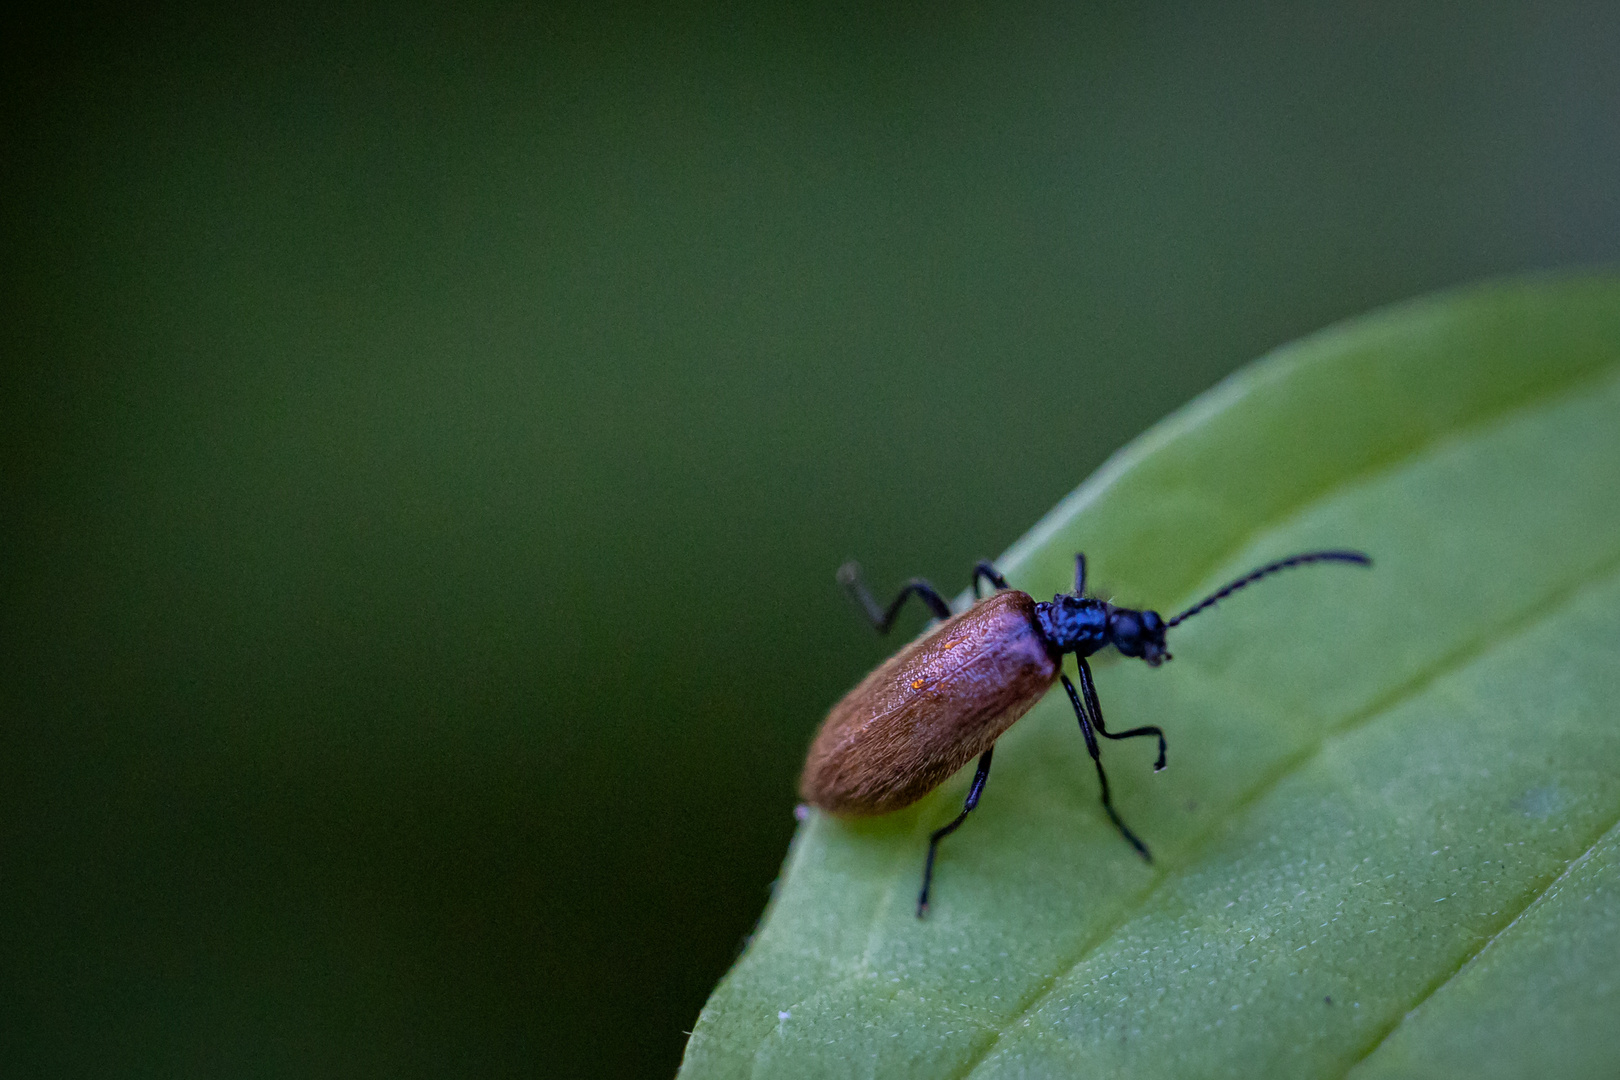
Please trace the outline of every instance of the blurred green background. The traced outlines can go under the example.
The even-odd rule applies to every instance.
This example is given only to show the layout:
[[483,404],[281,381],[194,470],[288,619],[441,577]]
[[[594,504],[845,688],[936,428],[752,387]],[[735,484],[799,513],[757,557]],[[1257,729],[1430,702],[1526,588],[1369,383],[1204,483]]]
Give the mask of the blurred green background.
[[1613,259],[1620,246],[1620,10],[1607,3],[650,6],[66,7],[3,16],[0,327],[0,1055],[10,1076],[668,1075],[699,1007],[759,915],[789,837],[801,751],[827,705],[887,651],[835,590],[832,570],[857,555],[883,590],[918,572],[950,592],[1140,429],[1269,347],[1368,307],[1483,275]]

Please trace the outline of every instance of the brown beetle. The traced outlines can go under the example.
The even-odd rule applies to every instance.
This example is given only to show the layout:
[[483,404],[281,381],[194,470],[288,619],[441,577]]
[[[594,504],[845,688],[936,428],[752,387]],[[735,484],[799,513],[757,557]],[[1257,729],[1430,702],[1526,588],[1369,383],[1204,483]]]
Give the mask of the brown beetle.
[[[979,562],[972,577],[976,599],[983,579],[999,591],[955,616],[944,598],[924,579],[910,580],[885,611],[861,581],[856,563],[846,563],[837,575],[880,633],[887,633],[906,598],[915,593],[942,621],[869,675],[833,707],[813,741],[800,781],[800,795],[808,802],[837,816],[859,817],[884,814],[914,803],[976,756],[979,764],[961,813],[931,835],[917,910],[919,919],[926,913],[937,846],[977,805],[989,771],[995,741],[1059,680],[1068,693],[1100,782],[1102,804],[1111,821],[1144,858],[1152,860],[1147,848],[1114,811],[1096,736],[1117,740],[1150,735],[1159,739],[1155,771],[1165,767],[1166,740],[1157,725],[1114,733],[1106,731],[1087,657],[1109,646],[1154,667],[1171,658],[1165,647],[1165,632],[1234,592],[1280,569],[1327,560],[1370,566],[1370,559],[1360,552],[1333,550],[1303,553],[1268,564],[1232,582],[1166,622],[1155,611],[1128,609],[1085,595],[1086,560],[1077,554],[1074,590],[1042,603],[1010,586],[989,561]],[[1081,690],[1060,670],[1066,652],[1076,656]]]

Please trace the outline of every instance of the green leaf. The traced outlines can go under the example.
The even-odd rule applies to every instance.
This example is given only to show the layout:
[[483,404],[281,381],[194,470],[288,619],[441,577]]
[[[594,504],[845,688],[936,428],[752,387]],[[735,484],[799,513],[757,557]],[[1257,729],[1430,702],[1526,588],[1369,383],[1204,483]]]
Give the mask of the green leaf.
[[1171,768],[1153,776],[1151,739],[1104,747],[1120,810],[1158,857],[1145,865],[1108,825],[1070,706],[1055,692],[1003,737],[980,810],[942,847],[930,918],[912,915],[927,835],[960,807],[966,772],[905,813],[855,823],[813,814],[801,828],[758,936],[706,1006],[687,1049],[683,1077],[1346,1076],[1615,1076],[1620,1067],[1620,589],[1620,280],[1603,276],[1505,282],[1417,301],[1333,328],[1257,362],[1135,441],[1038,524],[1002,561],[1014,585],[1042,597],[1065,588],[1078,549],[1107,596],[1171,611],[1262,561],[1306,548],[1358,547],[1375,555],[1373,570],[1333,565],[1296,570],[1235,596],[1171,634],[1174,662],[1158,670],[1123,661],[1098,668],[1099,695],[1111,726],[1164,725]]

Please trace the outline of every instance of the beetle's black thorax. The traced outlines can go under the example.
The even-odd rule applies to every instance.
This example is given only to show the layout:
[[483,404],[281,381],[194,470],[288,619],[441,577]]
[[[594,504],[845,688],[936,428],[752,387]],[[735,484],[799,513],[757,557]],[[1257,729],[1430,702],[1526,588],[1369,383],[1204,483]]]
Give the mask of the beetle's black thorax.
[[1090,656],[1110,643],[1108,630],[1110,605],[1100,600],[1059,593],[1051,602],[1036,602],[1036,618],[1042,635],[1053,649],[1060,653],[1072,653],[1081,657]]
[[1155,667],[1170,657],[1164,646],[1166,624],[1156,612],[1118,607],[1101,600],[1070,594],[1057,594],[1051,602],[1036,603],[1036,618],[1041,634],[1056,653],[1073,653],[1079,657],[1087,657],[1110,645],[1126,656],[1140,658]]

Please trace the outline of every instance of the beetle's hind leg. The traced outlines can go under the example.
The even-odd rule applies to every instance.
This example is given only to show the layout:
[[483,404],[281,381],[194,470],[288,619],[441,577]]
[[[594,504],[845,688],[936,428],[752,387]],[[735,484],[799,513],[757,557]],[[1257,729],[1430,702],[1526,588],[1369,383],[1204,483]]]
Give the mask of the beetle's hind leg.
[[1067,675],[1060,675],[1061,679],[1077,715],[1087,748],[1096,768],[1101,788],[1101,802],[1110,819],[1125,839],[1148,861],[1152,862],[1152,856],[1145,845],[1123,821],[1112,806],[1110,789],[1100,758],[1100,750],[1087,715],[1087,710],[1079,694]]
[[994,589],[1001,590],[1010,588],[1006,579],[989,560],[982,560],[974,567],[972,583],[975,599],[980,598],[980,585],[981,579],[988,580]]
[[948,603],[929,582],[921,578],[914,578],[907,582],[886,610],[879,605],[862,579],[858,564],[852,561],[840,566],[836,578],[861,608],[878,633],[885,634],[889,631],[901,607],[908,596],[915,594],[927,605],[935,617],[944,620],[952,614]]
[[916,914],[919,919],[925,917],[929,904],[929,896],[937,848],[940,841],[958,828],[977,805],[989,772],[994,746],[980,756],[974,778],[962,810],[950,823],[936,830],[931,834]]
[[1084,658],[1078,658],[1078,668],[1091,721],[1099,735],[1112,740],[1121,740],[1149,735],[1156,736],[1158,741],[1158,755],[1154,768],[1155,772],[1163,770],[1166,766],[1166,742],[1162,729],[1156,726],[1144,726],[1117,733],[1109,733],[1105,727],[1089,665]]

